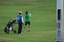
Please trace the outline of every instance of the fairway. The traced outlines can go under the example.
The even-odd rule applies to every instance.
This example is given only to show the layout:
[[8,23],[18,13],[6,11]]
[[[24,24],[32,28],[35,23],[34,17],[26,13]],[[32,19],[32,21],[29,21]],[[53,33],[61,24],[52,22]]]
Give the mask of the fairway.
[[[56,0],[0,0],[0,42],[55,42],[56,36],[56,21],[55,23],[56,19],[56,11],[55,13],[56,7]],[[25,28],[23,28],[23,32],[22,33],[18,35],[19,34],[14,34],[13,32],[9,34],[4,33],[4,31],[3,31],[5,26],[6,26],[7,23],[10,18],[16,17],[17,13],[16,15],[16,9],[20,9],[25,10],[26,7],[26,10],[30,10],[31,14],[32,12],[31,23],[31,31],[29,32],[24,31],[27,29]],[[17,31],[18,26],[17,28],[17,23],[14,27],[14,29],[16,29]]]

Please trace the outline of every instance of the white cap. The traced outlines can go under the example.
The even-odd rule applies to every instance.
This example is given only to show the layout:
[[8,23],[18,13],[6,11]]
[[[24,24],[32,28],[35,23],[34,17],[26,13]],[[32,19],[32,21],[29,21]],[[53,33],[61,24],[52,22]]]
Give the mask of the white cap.
[[22,11],[20,11],[17,13],[22,13]]

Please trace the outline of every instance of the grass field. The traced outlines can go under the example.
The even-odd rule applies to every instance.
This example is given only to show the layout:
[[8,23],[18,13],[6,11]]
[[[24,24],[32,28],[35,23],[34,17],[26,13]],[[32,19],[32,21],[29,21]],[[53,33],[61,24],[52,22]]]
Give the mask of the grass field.
[[[56,31],[55,33],[56,29],[55,31],[56,26],[55,19],[56,18],[55,15],[56,15],[55,12],[56,4],[56,0],[0,0],[0,42],[55,42]],[[31,23],[31,30],[32,31],[28,32],[25,31],[20,34],[20,35],[12,33],[8,34],[4,33],[3,30],[6,25],[8,21],[11,17],[15,17],[17,14],[16,13],[16,9],[25,9],[26,7],[26,10],[30,10],[32,14]],[[15,27],[17,30],[17,25]],[[24,31],[24,28],[23,29]]]

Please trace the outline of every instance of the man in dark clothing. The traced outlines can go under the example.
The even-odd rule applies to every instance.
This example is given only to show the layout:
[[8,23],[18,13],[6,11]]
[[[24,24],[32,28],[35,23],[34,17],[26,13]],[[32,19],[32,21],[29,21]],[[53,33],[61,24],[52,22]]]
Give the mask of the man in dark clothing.
[[16,18],[16,19],[18,23],[18,33],[19,35],[22,31],[22,24],[24,23],[23,19],[22,12],[19,12]]

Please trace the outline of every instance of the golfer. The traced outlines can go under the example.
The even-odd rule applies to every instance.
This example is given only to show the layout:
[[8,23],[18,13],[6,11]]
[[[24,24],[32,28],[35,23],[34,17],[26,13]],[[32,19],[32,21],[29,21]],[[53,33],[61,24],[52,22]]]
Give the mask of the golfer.
[[19,12],[16,18],[16,19],[18,23],[18,33],[19,35],[22,31],[22,26],[24,22],[22,14],[22,12]]

